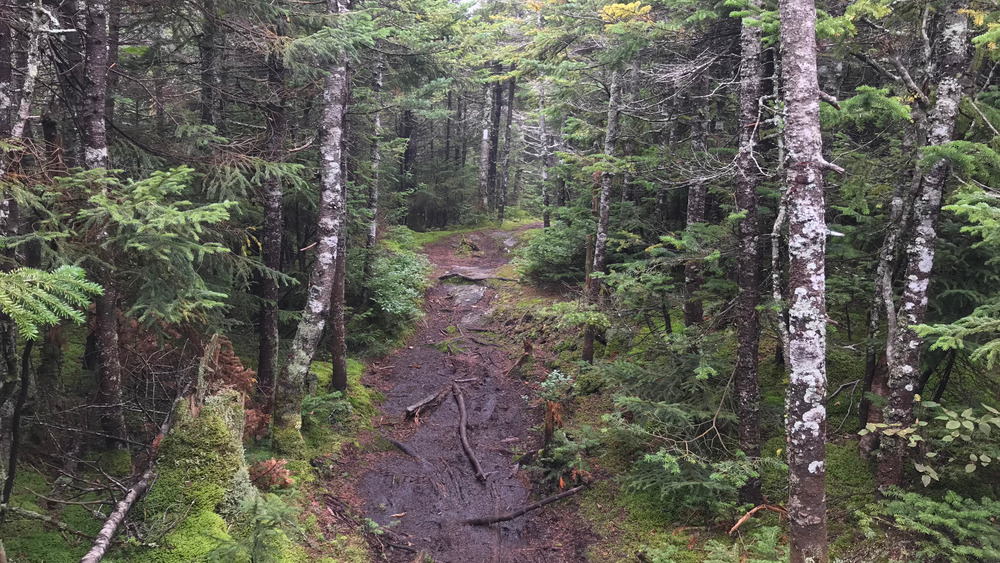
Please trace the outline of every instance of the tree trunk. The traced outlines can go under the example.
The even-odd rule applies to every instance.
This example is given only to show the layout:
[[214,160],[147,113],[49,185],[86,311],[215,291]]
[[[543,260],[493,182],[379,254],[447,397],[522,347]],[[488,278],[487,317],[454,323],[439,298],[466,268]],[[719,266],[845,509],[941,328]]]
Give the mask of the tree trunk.
[[[503,83],[497,79],[492,85],[490,120],[490,136],[489,159],[487,189],[488,209],[493,212],[497,207],[498,193],[498,159],[503,92]],[[493,68],[493,75],[500,75],[503,71],[503,65],[497,62]]]
[[[685,262],[685,290],[684,317],[686,326],[694,326],[700,324],[704,317],[703,302],[698,294],[702,288],[701,257],[695,257]],[[696,159],[706,155],[709,120],[708,110],[709,82],[710,78],[706,69],[704,76],[696,78],[698,95],[700,99],[695,102],[699,109],[693,126],[691,148]],[[686,227],[690,228],[696,224],[705,222],[706,216],[707,183],[701,179],[693,179],[687,193]]]
[[785,142],[789,157],[785,187],[789,195],[789,291],[790,295],[789,318],[790,339],[789,343],[790,379],[787,395],[787,411],[789,486],[790,554],[792,563],[826,563],[828,559],[825,486],[826,382],[825,354],[826,350],[825,262],[826,229],[822,171],[822,142],[819,120],[819,93],[816,62],[815,13],[814,0],[780,0],[781,43],[785,92]]
[[551,143],[551,139],[546,126],[545,109],[545,93],[544,82],[540,82],[539,87],[539,119],[540,139],[542,144],[540,164],[542,204],[543,216],[543,227],[546,228],[550,227],[550,217],[551,213],[550,206],[549,174]]
[[[106,4],[104,0],[88,0],[86,18],[84,104],[83,116],[84,124],[84,153],[85,167],[89,169],[105,169],[109,167],[105,117],[108,67],[108,44]],[[117,306],[118,290],[114,270],[102,266],[97,274],[105,293],[96,300],[95,330],[98,344],[99,372],[99,392],[101,403],[105,408],[102,412],[102,426],[111,446],[122,447],[126,433],[124,417],[122,386],[124,375],[119,352]],[[107,233],[99,233],[99,238],[106,238]]]
[[497,208],[498,210],[498,220],[502,226],[504,218],[507,201],[508,183],[510,172],[510,163],[512,144],[512,127],[514,103],[516,83],[516,79],[512,76],[509,80],[507,102],[507,111],[504,138],[505,140],[502,155],[502,165],[499,179]]
[[489,178],[491,135],[491,124],[492,90],[490,84],[486,83],[484,86],[484,98],[482,118],[482,135],[480,149],[479,178],[479,200],[476,204],[484,210],[489,210]]
[[[300,453],[303,445],[301,434],[301,411],[305,381],[327,320],[334,281],[335,268],[345,215],[345,204],[343,200],[342,149],[345,102],[347,94],[347,55],[341,52],[337,56],[330,75],[326,78],[324,95],[325,103],[321,120],[320,164],[321,176],[317,226],[316,258],[312,269],[307,299],[286,363],[277,381],[274,414],[274,435],[276,452],[289,454]],[[345,14],[348,10],[342,0],[327,0],[327,9],[330,14]]]
[[[381,111],[376,110],[373,116],[374,135],[371,146],[371,164],[372,174],[368,189],[368,200],[369,222],[365,246],[366,251],[363,269],[363,282],[366,300],[371,297],[369,288],[373,277],[373,268],[375,256],[378,231],[379,193],[379,186],[382,162],[382,154],[381,147],[383,131]],[[380,59],[376,64],[373,89],[374,103],[378,109],[381,103],[381,92],[383,85],[384,64]]]
[[217,13],[214,0],[204,0],[202,11],[202,30],[198,38],[199,58],[201,77],[200,105],[201,119],[201,124],[213,126],[218,125],[216,95],[219,88],[219,65],[220,55],[217,47],[218,33],[216,22]]
[[[739,211],[746,214],[739,222],[739,250],[738,347],[734,380],[738,414],[740,422],[738,431],[741,449],[749,459],[759,459],[761,452],[759,417],[758,357],[760,324],[757,306],[759,301],[760,265],[757,189],[761,179],[753,154],[757,136],[761,82],[761,32],[759,27],[744,25],[741,32],[740,103],[740,123],[737,171],[736,205]],[[753,477],[740,489],[740,502],[758,505],[763,502],[760,477]],[[753,6],[759,6],[759,0],[753,0]]]
[[12,30],[4,18],[0,18],[0,135],[7,137],[10,133],[13,121],[13,76],[11,60],[13,45],[13,35]]
[[[920,368],[923,341],[911,327],[923,323],[926,317],[930,277],[935,255],[936,229],[945,185],[950,172],[949,161],[939,160],[923,173],[913,207],[912,226],[906,246],[906,263],[903,290],[897,315],[898,323],[895,342],[887,344],[889,348],[889,401],[885,413],[886,424],[907,426],[913,423],[913,400]],[[934,104],[927,117],[927,145],[940,146],[952,140],[962,92],[962,76],[968,64],[967,55],[968,16],[962,12],[968,8],[969,0],[949,0],[942,18],[938,49],[938,86]],[[894,436],[882,436],[877,479],[880,490],[901,484],[907,440]]]
[[[331,350],[332,361],[331,378],[329,386],[329,391],[347,391],[347,357],[345,311],[345,296],[347,245],[347,239],[346,232],[342,232],[338,242],[336,265],[331,300],[331,310],[330,331],[332,343]],[[349,173],[347,141],[349,136],[348,125],[345,117],[344,132],[342,139],[342,169]],[[351,97],[350,86],[351,69],[348,67],[347,86],[348,91],[344,97],[344,116]],[[346,181],[341,181],[341,197],[345,204],[345,212],[348,193]]]
[[[605,172],[601,174],[600,189],[600,197],[598,207],[598,228],[595,240],[591,272],[604,272],[606,265],[606,250],[610,217],[610,199],[614,172]],[[617,154],[615,149],[619,133],[621,96],[621,73],[615,69],[611,76],[607,117],[607,126],[604,144],[604,155],[609,160],[613,160]],[[594,342],[596,335],[596,328],[589,324],[585,327],[584,338],[584,360],[592,363],[594,355]],[[588,276],[587,294],[588,302],[595,305],[600,301],[601,287],[601,279]]]
[[[259,336],[260,340],[257,377],[259,393],[265,397],[271,397],[278,368],[279,326],[278,286],[276,280],[265,274],[259,278],[259,291],[262,302],[260,313]],[[285,70],[281,56],[273,54],[266,59],[267,79],[271,97],[265,107],[265,113],[267,129],[266,135],[265,158],[272,162],[281,162],[284,158],[284,144],[286,135],[285,92]],[[265,181],[263,187],[264,221],[261,250],[261,258],[264,266],[275,271],[281,271],[283,223],[283,191],[279,178],[270,175]]]

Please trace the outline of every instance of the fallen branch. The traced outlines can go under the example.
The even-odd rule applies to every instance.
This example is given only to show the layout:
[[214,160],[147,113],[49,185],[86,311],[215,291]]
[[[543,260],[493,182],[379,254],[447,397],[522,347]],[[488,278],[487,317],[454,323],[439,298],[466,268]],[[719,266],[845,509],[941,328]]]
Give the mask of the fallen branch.
[[91,540],[95,539],[95,536],[82,532],[73,528],[62,522],[58,521],[55,517],[39,513],[19,507],[9,505],[8,510],[11,514],[15,514],[22,517],[41,521],[61,531],[70,533]]
[[467,422],[467,413],[463,394],[458,384],[453,382],[452,387],[453,393],[458,404],[460,413],[459,434],[461,443],[466,454],[473,466],[477,478],[482,482],[486,482],[486,477],[474,452],[468,441],[466,428]]
[[422,409],[429,406],[435,406],[443,400],[447,393],[451,391],[451,386],[446,386],[441,389],[430,394],[412,405],[406,407],[406,416],[412,418],[417,416]]
[[781,515],[787,515],[787,510],[780,506],[765,504],[757,506],[752,509],[737,521],[737,523],[733,526],[729,532],[729,535],[733,533],[754,514],[759,511],[764,509],[773,511]]
[[488,517],[477,518],[466,520],[464,523],[477,526],[486,525],[512,520],[525,514],[555,502],[573,495],[587,488],[585,484],[549,497],[510,513]]
[[[81,559],[80,563],[96,563],[100,562],[111,543],[114,534],[133,504],[149,487],[156,475],[155,466],[155,458],[151,458],[147,469],[139,481],[129,489],[125,498],[118,502],[115,509],[105,522],[97,536],[89,552]],[[167,435],[173,423],[172,414],[181,400],[186,394],[189,386],[178,394],[161,426],[159,438]]]

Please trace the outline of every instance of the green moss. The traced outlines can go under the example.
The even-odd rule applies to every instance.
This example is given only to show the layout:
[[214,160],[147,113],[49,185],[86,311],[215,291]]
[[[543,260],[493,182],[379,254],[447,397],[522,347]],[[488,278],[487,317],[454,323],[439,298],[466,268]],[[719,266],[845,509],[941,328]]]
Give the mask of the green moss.
[[286,428],[281,428],[275,427],[272,431],[272,448],[276,454],[287,459],[305,459],[307,452],[307,447],[301,432],[296,427]]
[[689,538],[687,534],[674,534],[674,525],[666,516],[658,499],[652,494],[625,494],[620,491],[618,485],[609,481],[601,481],[594,484],[592,489],[583,493],[578,514],[583,517],[600,539],[588,549],[588,561],[612,563],[634,559],[635,553],[639,551],[657,555],[669,553],[672,561],[679,563],[696,562],[702,560],[698,552],[687,549]]
[[19,519],[15,518],[0,524],[0,536],[3,540],[8,559],[13,562],[77,563],[89,548],[89,542],[82,542],[75,546],[76,538],[71,538],[72,544],[57,531],[47,529],[44,523],[34,520]]
[[132,462],[130,453],[128,449],[113,449],[101,453],[100,458],[100,465],[104,471],[116,477],[124,477],[131,474],[132,466]]
[[181,402],[175,412],[175,427],[163,441],[159,456],[159,478],[147,498],[147,513],[164,514],[189,509],[195,511],[214,511],[226,500],[227,505],[239,505],[240,499],[226,498],[241,468],[245,468],[241,433],[243,413],[238,396],[232,392],[208,398],[197,417],[193,417],[188,404]]
[[232,539],[229,533],[224,519],[210,510],[199,510],[186,518],[177,529],[167,534],[164,538],[163,546],[134,556],[135,559],[150,563],[188,563],[205,561],[207,555],[221,543]]

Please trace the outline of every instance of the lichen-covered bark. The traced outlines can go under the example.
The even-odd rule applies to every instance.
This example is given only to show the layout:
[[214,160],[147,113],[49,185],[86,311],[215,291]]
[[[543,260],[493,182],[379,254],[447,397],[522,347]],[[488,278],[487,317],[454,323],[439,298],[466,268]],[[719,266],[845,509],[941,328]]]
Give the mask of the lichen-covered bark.
[[508,183],[510,172],[510,163],[512,143],[512,129],[514,102],[516,89],[516,79],[511,77],[508,84],[507,109],[504,138],[505,139],[502,154],[502,162],[500,174],[498,181],[497,200],[498,220],[502,223],[504,217],[507,200]]
[[108,168],[108,150],[105,119],[108,67],[107,5],[105,0],[88,0],[86,12],[86,33],[85,48],[86,58],[84,76],[84,99],[83,118],[85,133],[84,166],[89,169]]
[[[919,375],[923,341],[911,327],[923,323],[926,316],[930,278],[935,253],[936,231],[944,189],[950,170],[949,162],[941,159],[923,173],[913,205],[912,222],[905,248],[906,262],[902,293],[896,317],[898,324],[894,342],[890,345],[888,386],[889,400],[885,413],[886,422],[891,425],[910,425],[913,421],[913,402]],[[938,41],[936,74],[938,85],[934,104],[927,116],[927,146],[939,146],[952,140],[962,92],[962,76],[968,64],[968,16],[962,13],[969,5],[968,0],[949,0],[942,17]],[[907,442],[894,436],[883,436],[877,478],[880,489],[901,484]]]
[[[379,184],[381,175],[382,159],[381,145],[383,130],[381,111],[375,110],[373,117],[374,136],[372,140],[370,157],[371,161],[372,176],[368,188],[368,208],[370,216],[365,246],[366,250],[365,262],[363,269],[363,277],[366,295],[373,275],[373,269],[378,231],[379,193]],[[373,91],[376,107],[381,103],[381,93],[383,86],[384,63],[381,59],[376,62],[374,77]],[[456,146],[456,161],[458,156]]]
[[480,148],[479,183],[479,204],[484,210],[489,208],[489,174],[490,158],[491,136],[491,123],[492,93],[491,86],[487,83],[484,87],[484,99],[482,119],[482,138]]
[[12,68],[11,61],[13,38],[12,30],[4,18],[0,18],[0,135],[8,136],[11,129],[12,121],[13,95]]
[[[261,276],[259,291],[262,302],[259,328],[260,344],[258,362],[258,388],[263,396],[270,396],[273,390],[277,368],[279,339],[278,306],[278,286],[275,280],[267,276]],[[272,54],[266,61],[268,82],[272,96],[265,108],[267,135],[265,150],[266,158],[272,162],[280,162],[284,156],[284,145],[286,134],[285,95],[285,71],[282,58]],[[282,232],[283,228],[283,196],[281,183],[277,177],[271,176],[265,180],[263,188],[264,222],[261,249],[262,263],[274,271],[281,271]]]
[[[301,448],[301,406],[306,378],[325,326],[328,316],[340,236],[345,214],[345,203],[343,199],[342,143],[347,82],[347,59],[345,53],[339,53],[325,82],[324,93],[324,108],[320,123],[321,140],[319,149],[321,176],[318,212],[316,255],[311,274],[307,300],[286,362],[277,381],[274,414],[275,447],[283,453],[294,453]],[[347,8],[343,1],[327,0],[328,13],[347,13]]]
[[[503,83],[498,79],[491,84],[490,137],[487,191],[488,208],[491,212],[496,209],[498,200],[498,162],[500,131],[503,97]],[[500,75],[503,71],[503,64],[495,63],[492,71],[494,75]]]
[[[599,278],[589,278],[589,272],[603,272],[606,266],[606,250],[610,217],[610,201],[612,184],[614,177],[613,172],[602,172],[600,182],[600,193],[597,211],[598,217],[598,229],[594,241],[593,257],[588,274],[587,289],[588,301],[593,304],[598,303],[601,291],[601,282]],[[619,134],[621,107],[621,72],[616,70],[612,72],[610,83],[606,132],[604,144],[604,155],[610,160],[616,156],[616,145]],[[593,348],[596,335],[594,327],[588,325],[584,331],[583,360],[593,362]]]
[[550,153],[551,149],[551,139],[548,132],[545,115],[545,91],[544,82],[539,83],[539,120],[540,138],[542,145],[540,163],[541,187],[543,219],[543,227],[547,229],[550,225],[550,212],[549,167],[551,159]]
[[[759,418],[758,356],[760,323],[757,305],[759,301],[760,267],[759,232],[757,191],[761,178],[758,164],[754,159],[761,87],[761,30],[757,27],[744,25],[741,32],[741,43],[739,147],[737,157],[737,180],[736,199],[737,209],[746,215],[739,221],[739,251],[738,344],[736,370],[734,377],[737,411],[740,422],[738,432],[741,449],[749,459],[759,459],[761,452]],[[763,501],[760,476],[749,479],[740,491],[740,502],[758,505]],[[758,7],[760,0],[751,0]]]
[[787,394],[787,418],[789,485],[790,555],[792,563],[824,563],[828,560],[825,487],[826,379],[825,353],[826,348],[825,265],[826,226],[822,177],[822,143],[819,121],[819,93],[816,62],[815,7],[813,0],[780,0],[781,38],[785,100],[785,146],[788,152],[786,183],[789,196],[789,343],[790,379]]

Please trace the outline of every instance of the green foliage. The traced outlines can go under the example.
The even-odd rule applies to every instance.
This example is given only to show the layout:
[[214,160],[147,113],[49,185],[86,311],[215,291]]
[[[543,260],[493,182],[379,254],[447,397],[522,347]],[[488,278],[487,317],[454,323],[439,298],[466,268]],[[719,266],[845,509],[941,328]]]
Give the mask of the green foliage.
[[554,488],[569,484],[582,482],[585,476],[589,475],[590,466],[587,461],[586,453],[601,444],[593,435],[593,431],[588,427],[583,427],[577,432],[572,432],[572,437],[563,429],[556,429],[549,444],[537,454],[530,467],[539,470],[542,474],[542,482]]
[[232,539],[223,540],[207,555],[206,560],[210,563],[226,563],[236,561],[245,561],[249,563],[285,563],[291,561],[292,544],[288,537],[289,533],[301,534],[298,523],[299,509],[288,504],[276,495],[271,494],[256,497],[245,502],[240,508],[246,522],[241,533]]
[[940,501],[920,494],[893,489],[885,493],[886,500],[872,508],[870,514],[863,515],[862,522],[869,536],[875,534],[872,524],[879,523],[890,524],[898,530],[915,536],[919,549],[916,555],[918,561],[930,561],[941,560],[959,563],[1000,559],[1000,527],[995,520],[1000,514],[1000,502],[987,498],[978,501],[964,498],[949,490]]
[[747,536],[740,539],[736,544],[732,545],[717,540],[713,540],[706,543],[707,556],[703,563],[769,563],[784,562],[789,560],[789,547],[784,543],[783,531],[780,527],[772,526],[766,526],[753,531]]
[[707,521],[734,518],[738,509],[737,496],[739,490],[749,478],[759,476],[759,469],[754,464],[744,458],[728,461],[709,462],[692,455],[673,455],[663,448],[654,453],[648,453],[634,465],[626,480],[625,490],[634,491],[648,491],[658,496],[665,509],[678,516],[694,512],[699,514]]
[[586,238],[595,228],[592,216],[575,208],[571,210],[561,210],[558,216],[560,220],[556,225],[537,234],[519,251],[518,267],[522,274],[531,279],[543,282],[564,282],[579,281],[583,279],[586,260]]
[[92,296],[104,292],[99,285],[87,281],[83,269],[73,266],[63,266],[51,272],[46,272],[30,268],[19,268],[7,273],[0,271],[0,312],[10,316],[16,325],[22,337],[33,340],[39,337],[41,328],[55,324],[65,319],[80,323],[84,322],[84,315],[81,310],[88,305]]

